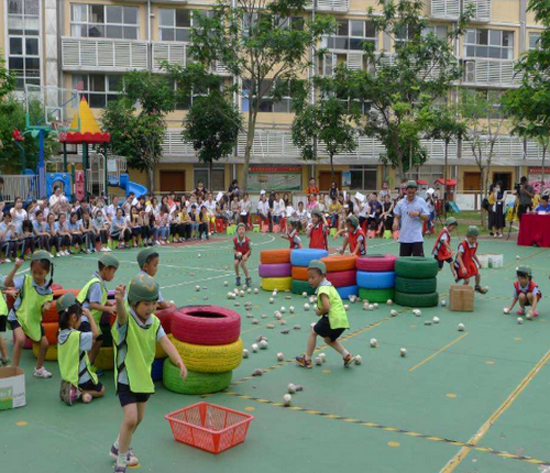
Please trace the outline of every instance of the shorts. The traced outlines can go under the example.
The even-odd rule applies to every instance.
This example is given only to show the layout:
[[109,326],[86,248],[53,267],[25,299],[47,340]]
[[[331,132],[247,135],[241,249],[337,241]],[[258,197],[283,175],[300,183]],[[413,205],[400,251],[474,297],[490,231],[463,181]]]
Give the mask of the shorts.
[[[84,321],[83,323],[82,321],[78,330],[83,333],[87,333],[91,332],[91,326],[89,322],[88,321]],[[104,337],[102,333],[100,333],[96,339],[96,341],[103,341]]]
[[234,255],[234,260],[237,261],[242,261],[242,256],[240,257],[235,254]]
[[[526,296],[526,298],[524,304],[526,306],[531,306],[531,304],[527,298]],[[537,304],[541,297],[542,297],[541,293],[537,293],[536,295],[537,299]],[[523,293],[526,295],[527,296],[527,293]]]
[[[13,331],[17,328],[21,328],[21,326],[17,320],[8,320],[8,324],[9,324],[12,331]],[[44,337],[45,335],[44,329],[42,325],[41,326],[41,337]]]
[[151,395],[147,393],[135,393],[131,391],[129,386],[125,384],[118,383],[117,395],[118,395],[121,406],[122,407],[130,404],[143,403],[147,402]]
[[0,332],[6,332],[7,324],[7,316],[0,316]]
[[103,389],[103,385],[99,382],[95,385],[91,379],[86,382],[78,385],[78,388],[82,391],[95,392],[99,392]]
[[434,256],[438,263],[439,269],[441,269],[444,267],[444,263],[446,262],[450,264],[453,264],[453,258],[451,257],[445,260],[439,260],[437,256]]
[[466,273],[465,275],[461,270],[459,264],[456,260],[455,262],[455,268],[457,272],[459,279],[468,279],[475,276],[479,274],[479,271],[477,266],[475,262],[473,261],[467,265],[465,265]]
[[413,243],[400,243],[400,257],[406,257],[411,256],[420,257],[424,257],[424,253],[423,242],[415,242]]
[[324,338],[329,338],[333,342],[337,340],[342,334],[346,330],[342,328],[338,329],[331,329],[330,324],[328,317],[323,317],[314,325],[313,329],[318,335]]

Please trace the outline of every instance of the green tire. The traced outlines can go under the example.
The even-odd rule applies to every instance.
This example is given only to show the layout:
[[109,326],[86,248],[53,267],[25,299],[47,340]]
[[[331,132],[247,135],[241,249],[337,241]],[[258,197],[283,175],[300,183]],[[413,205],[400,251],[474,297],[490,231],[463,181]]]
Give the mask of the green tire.
[[437,278],[417,279],[409,278],[405,278],[400,276],[396,276],[395,281],[395,290],[401,293],[414,294],[427,294],[436,292],[437,288]]
[[189,371],[187,379],[182,381],[179,368],[174,365],[168,360],[166,360],[163,369],[163,384],[169,390],[176,393],[188,395],[200,395],[216,393],[225,389],[230,385],[232,377],[232,371],[220,373],[200,373]]
[[396,291],[395,294],[395,303],[401,306],[414,308],[425,307],[434,307],[438,305],[439,301],[439,296],[437,292],[435,292],[428,294],[409,294]]
[[292,293],[301,295],[304,291],[305,292],[309,295],[313,295],[315,290],[314,289],[307,281],[295,280],[293,278],[291,286],[291,291]]
[[394,300],[395,291],[393,288],[383,289],[373,289],[359,288],[359,296],[361,300],[367,300],[370,302],[382,303],[386,303],[390,299]]
[[401,257],[396,260],[395,267],[396,276],[400,276],[405,278],[418,279],[426,279],[436,277],[439,270],[437,261],[433,258],[415,257]]

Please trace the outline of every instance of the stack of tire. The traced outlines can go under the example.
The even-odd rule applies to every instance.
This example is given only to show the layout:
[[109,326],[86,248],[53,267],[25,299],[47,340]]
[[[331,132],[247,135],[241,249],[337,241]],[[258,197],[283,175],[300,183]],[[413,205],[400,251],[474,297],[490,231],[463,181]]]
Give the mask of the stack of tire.
[[278,290],[279,291],[287,291],[291,289],[292,277],[291,279],[292,268],[290,263],[291,259],[291,249],[275,249],[273,250],[265,250],[260,253],[260,258],[259,275],[262,280],[262,289],[268,291]]
[[163,368],[163,382],[165,387],[171,391],[182,394],[193,395],[211,394],[227,388],[231,382],[232,371],[240,365],[242,360],[243,343],[240,337],[241,317],[236,311],[216,306],[198,306],[178,309],[177,313],[172,315],[170,325],[171,333],[169,337],[181,356],[188,370],[188,378],[184,383],[181,379],[179,367],[172,364],[170,360],[165,360]]
[[394,288],[395,282],[395,264],[397,257],[393,255],[368,255],[357,258],[356,264],[357,272],[357,284],[359,287],[359,295],[360,299],[371,302],[382,303],[386,303],[389,299],[393,300],[395,296],[395,292]]
[[329,256],[321,259],[326,264],[327,272],[326,277],[337,290],[342,299],[348,299],[352,296],[358,296],[358,291],[359,289],[356,282],[356,263],[357,257],[353,255],[340,255],[336,256]]
[[328,251],[319,249],[297,249],[291,251],[290,260],[292,267],[291,292],[295,294],[303,294],[304,292],[311,296],[314,292],[314,290],[308,282],[308,269],[309,263],[313,260],[320,260],[328,256]]
[[396,260],[395,267],[396,276],[395,281],[395,302],[401,306],[417,308],[418,307],[433,307],[438,305],[439,297],[437,290],[437,283],[438,265],[436,260],[431,258],[415,257],[402,257]]

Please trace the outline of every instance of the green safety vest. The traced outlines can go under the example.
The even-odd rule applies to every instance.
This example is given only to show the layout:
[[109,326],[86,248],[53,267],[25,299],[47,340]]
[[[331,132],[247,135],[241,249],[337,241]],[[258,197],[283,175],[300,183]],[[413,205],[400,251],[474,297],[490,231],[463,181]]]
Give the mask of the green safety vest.
[[21,326],[25,334],[33,341],[39,343],[42,337],[42,331],[41,327],[42,317],[42,308],[45,303],[53,300],[53,294],[40,295],[33,285],[33,277],[25,274],[23,287],[18,297],[20,304],[15,313],[18,322]]
[[[68,336],[63,343],[58,343],[58,362],[62,380],[71,383],[73,386],[78,387],[80,377],[87,371],[93,383],[98,385],[98,379],[95,373],[91,369],[87,353],[83,350],[80,354],[80,340],[81,332],[72,329]],[[83,358],[86,366],[82,372],[79,372],[80,362]]]
[[334,286],[319,286],[317,293],[317,298],[318,308],[322,308],[321,295],[324,294],[328,296],[330,305],[328,316],[331,329],[347,329],[350,327],[344,305],[340,296]]
[[[77,301],[82,305],[85,301],[89,302],[88,298],[88,294],[90,287],[94,284],[99,283],[102,290],[102,294],[101,305],[105,306],[108,298],[108,293],[104,286],[99,278],[94,277],[82,288],[77,297]],[[101,310],[95,310],[89,309],[98,327],[103,313]]]
[[[135,393],[154,393],[154,385],[151,376],[151,369],[154,361],[157,341],[156,337],[160,326],[160,320],[153,314],[153,324],[147,328],[140,327],[131,314],[129,305],[126,302],[126,310],[128,314],[126,339],[121,346],[119,340],[119,334],[117,330],[118,321],[113,324],[111,331],[114,343],[114,348],[115,364],[114,368],[115,374],[115,385],[118,386],[118,373],[125,367],[131,391]],[[126,355],[121,365],[118,365],[118,350],[126,345]]]
[[8,315],[9,310],[5,299],[3,295],[1,293],[0,295],[0,316],[4,316]]

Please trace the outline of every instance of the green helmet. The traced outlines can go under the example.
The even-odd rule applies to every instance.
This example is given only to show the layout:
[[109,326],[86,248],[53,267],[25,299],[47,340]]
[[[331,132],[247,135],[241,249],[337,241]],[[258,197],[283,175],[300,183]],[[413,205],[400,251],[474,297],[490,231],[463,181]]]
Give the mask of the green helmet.
[[32,255],[31,263],[37,261],[45,260],[52,264],[53,264],[53,260],[52,255],[48,252],[44,250],[37,250],[39,251],[35,251]]
[[466,231],[466,236],[479,236],[479,230],[477,226],[469,226],[467,232]]
[[316,209],[314,209],[311,213],[312,216],[317,216],[320,220],[322,217],[322,212],[320,210]]
[[532,271],[530,266],[521,266],[517,268],[516,269],[516,273],[519,277],[519,275],[524,275],[530,277],[532,276]]
[[77,304],[77,300],[75,295],[72,293],[67,293],[62,296],[56,300],[56,307],[58,314],[60,314],[74,305]]
[[458,225],[458,222],[455,217],[448,217],[445,222],[445,226]]
[[359,222],[358,218],[354,215],[351,215],[347,217],[346,222],[350,223],[354,228],[357,228],[359,226]]
[[241,224],[240,222],[237,226],[237,229],[241,227],[245,229],[246,231],[246,226],[245,224],[241,222]]
[[418,183],[414,180],[410,180],[406,182],[406,189],[411,188],[418,188]]
[[119,267],[119,260],[113,255],[109,254],[105,253],[107,254],[104,254],[100,257],[99,262],[104,265],[102,266],[109,267],[113,267],[116,269],[120,268]]
[[128,301],[132,304],[142,301],[152,302],[158,300],[159,296],[159,286],[153,278],[145,274],[139,274],[134,277],[129,284],[128,295]]
[[315,269],[319,270],[324,276],[327,272],[327,271],[325,263],[320,260],[313,260],[309,262],[308,269]]
[[[154,248],[150,247],[140,251],[137,256],[137,261],[140,268],[141,270],[149,258],[154,257],[158,257],[159,253]],[[108,265],[111,266],[113,265]]]

